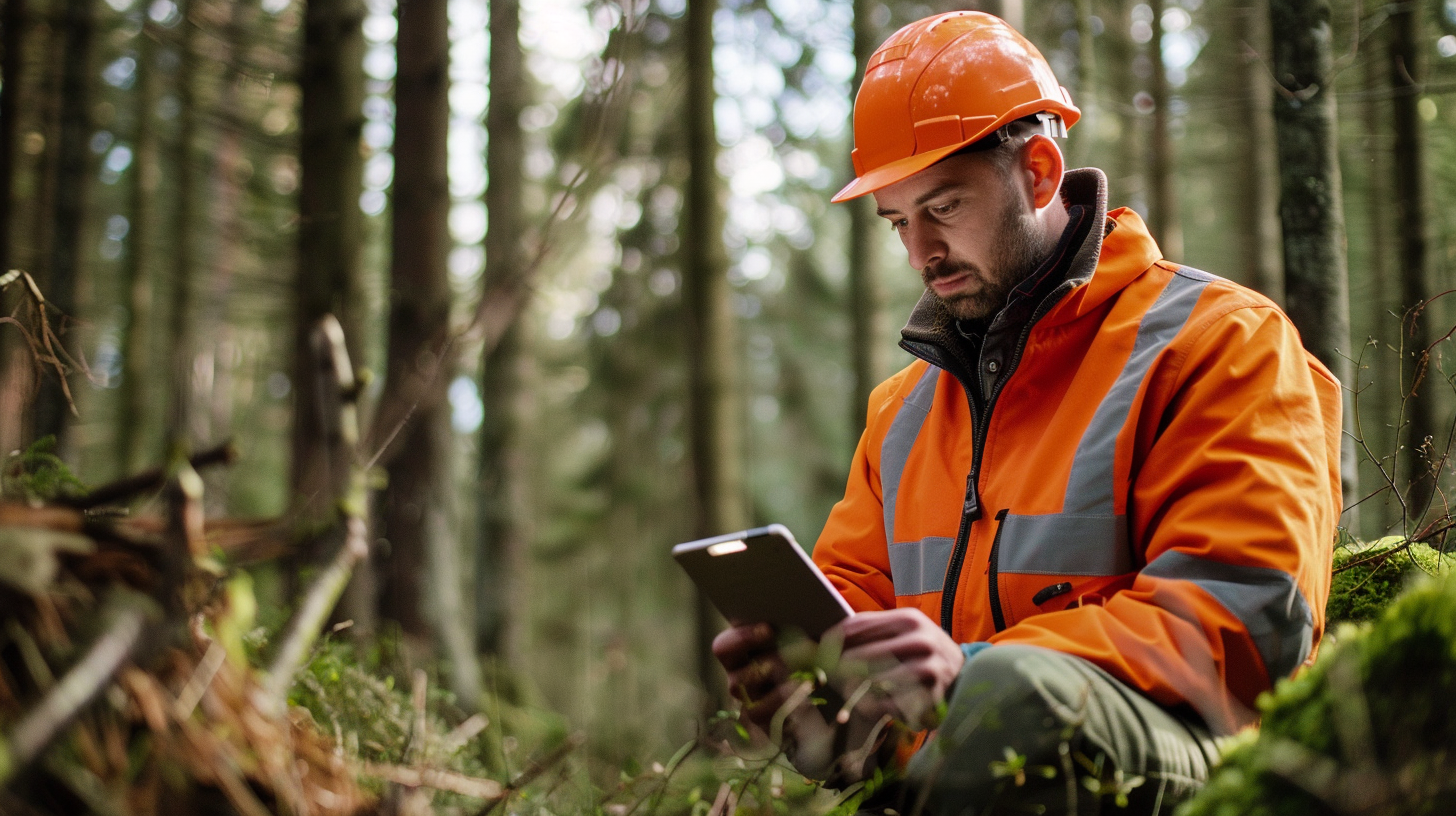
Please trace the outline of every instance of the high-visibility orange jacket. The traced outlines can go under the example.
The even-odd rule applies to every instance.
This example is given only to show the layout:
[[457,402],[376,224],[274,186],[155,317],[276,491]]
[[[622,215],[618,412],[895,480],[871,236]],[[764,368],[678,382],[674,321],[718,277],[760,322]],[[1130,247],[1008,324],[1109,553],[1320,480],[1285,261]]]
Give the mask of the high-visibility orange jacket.
[[922,299],[904,332],[902,346],[920,359],[874,389],[844,498],[836,505],[814,550],[814,559],[856,611],[914,606],[941,623],[956,641],[1034,644],[1085,658],[1166,706],[1191,705],[1217,733],[1252,723],[1255,696],[1311,658],[1322,632],[1334,534],[1341,503],[1339,468],[1341,391],[1333,375],[1305,351],[1291,322],[1269,299],[1234,283],[1166,261],[1135,212],[1105,212],[1105,178],[1093,169],[1068,173],[1062,193],[1073,219],[1060,251],[1075,254],[1048,264],[1066,273],[1041,298],[1017,298],[1039,282],[1025,282],[989,329],[977,359],[956,364],[949,339],[955,323],[930,295]]

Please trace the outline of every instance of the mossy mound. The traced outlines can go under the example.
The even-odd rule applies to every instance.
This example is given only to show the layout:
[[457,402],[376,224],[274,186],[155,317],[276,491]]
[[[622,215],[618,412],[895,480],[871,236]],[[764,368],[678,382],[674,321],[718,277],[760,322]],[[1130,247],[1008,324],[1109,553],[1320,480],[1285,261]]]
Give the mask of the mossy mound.
[[1451,553],[1442,553],[1423,543],[1409,543],[1401,537],[1388,537],[1369,544],[1339,550],[1334,557],[1334,570],[1327,610],[1327,620],[1331,623],[1372,621],[1391,604],[1410,580],[1420,575],[1443,576],[1449,573],[1456,558]]
[[1261,731],[1229,750],[1206,789],[1179,810],[1177,816],[1414,816],[1456,813],[1456,707],[1450,704],[1456,692],[1456,579],[1424,579],[1405,591],[1369,625],[1345,625],[1336,645],[1324,652],[1312,669],[1279,685],[1259,701],[1263,719]]

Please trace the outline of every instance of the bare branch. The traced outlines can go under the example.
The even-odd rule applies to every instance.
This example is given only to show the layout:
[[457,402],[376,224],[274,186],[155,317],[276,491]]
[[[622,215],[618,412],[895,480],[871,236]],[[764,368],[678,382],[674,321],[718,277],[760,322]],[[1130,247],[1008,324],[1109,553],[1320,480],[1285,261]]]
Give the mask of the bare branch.
[[442,769],[409,767],[376,763],[365,763],[361,769],[364,775],[372,777],[410,788],[426,787],[491,801],[499,800],[504,794],[505,788],[495,780],[473,777]]
[[[281,647],[276,655],[260,692],[259,707],[272,716],[281,716],[286,709],[287,692],[300,668],[304,665],[328,618],[347,585],[357,564],[369,555],[366,520],[368,491],[365,468],[356,465],[352,468],[345,492],[337,501],[345,522],[345,540],[328,567],[316,578],[286,628]],[[342,438],[357,446],[355,411],[359,393],[344,343],[344,336],[336,318],[327,314],[315,328],[313,350],[329,362],[319,367],[335,380],[327,385],[337,395],[338,427],[342,429]]]
[[[155,468],[97,487],[85,495],[60,499],[60,503],[78,509],[87,509],[113,503],[162,486],[168,475],[163,468]],[[238,451],[233,441],[229,440],[215,447],[199,452],[189,457],[188,461],[192,468],[197,469],[218,465],[229,465],[238,458]]]

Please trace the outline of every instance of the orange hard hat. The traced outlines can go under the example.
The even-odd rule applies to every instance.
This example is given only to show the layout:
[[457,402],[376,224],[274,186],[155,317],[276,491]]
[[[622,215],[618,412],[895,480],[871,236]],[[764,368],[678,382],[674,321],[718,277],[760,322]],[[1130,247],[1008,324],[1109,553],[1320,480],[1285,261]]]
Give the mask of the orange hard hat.
[[1040,114],[1048,121],[1060,120],[1060,133],[1075,123],[1081,115],[1041,54],[1028,40],[1003,20],[981,12],[957,11],[926,18],[906,26],[887,39],[871,57],[854,106],[854,149],[852,155],[856,178],[831,199],[836,202],[862,196],[910,176],[1016,120]]

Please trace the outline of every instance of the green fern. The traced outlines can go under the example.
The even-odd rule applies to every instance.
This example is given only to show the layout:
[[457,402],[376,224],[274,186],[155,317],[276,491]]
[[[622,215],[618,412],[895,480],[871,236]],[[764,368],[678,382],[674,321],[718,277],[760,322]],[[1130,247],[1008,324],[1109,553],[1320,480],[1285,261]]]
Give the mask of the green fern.
[[32,503],[48,502],[63,498],[83,495],[88,492],[87,486],[76,477],[56,453],[57,441],[55,436],[49,435],[36,440],[23,450],[12,452],[6,458],[4,466],[0,471],[0,497]]

